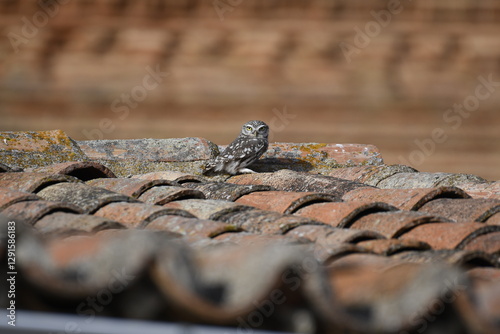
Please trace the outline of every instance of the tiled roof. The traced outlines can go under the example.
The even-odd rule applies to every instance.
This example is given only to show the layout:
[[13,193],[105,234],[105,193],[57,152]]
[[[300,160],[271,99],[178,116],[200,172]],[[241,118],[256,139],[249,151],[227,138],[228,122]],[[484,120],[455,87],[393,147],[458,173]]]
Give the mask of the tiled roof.
[[[342,331],[369,333],[440,331],[467,333],[492,333],[500,329],[500,183],[487,181],[473,175],[433,173],[421,173],[408,166],[385,166],[376,148],[368,145],[343,145],[351,149],[337,152],[333,144],[276,144],[256,166],[261,173],[208,178],[201,175],[201,165],[218,151],[215,144],[201,138],[75,142],[60,131],[34,133],[0,133],[0,209],[3,245],[7,245],[6,222],[16,221],[16,269],[18,273],[17,309],[73,313],[91,320],[94,315],[235,327],[242,331],[265,329],[309,333],[336,333]],[[0,261],[6,267],[9,256],[2,246]],[[4,138],[15,140],[15,144],[5,143]]]

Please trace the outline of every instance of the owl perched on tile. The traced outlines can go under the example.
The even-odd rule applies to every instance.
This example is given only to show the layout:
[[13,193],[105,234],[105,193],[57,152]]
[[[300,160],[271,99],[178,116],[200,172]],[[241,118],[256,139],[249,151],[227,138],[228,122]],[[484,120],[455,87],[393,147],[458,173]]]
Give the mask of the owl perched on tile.
[[250,169],[245,168],[254,162],[265,153],[268,147],[268,142],[269,128],[267,124],[261,121],[254,120],[244,124],[239,135],[232,143],[227,146],[221,154],[207,163],[203,174],[207,175],[221,173],[235,175],[239,173],[256,173]]

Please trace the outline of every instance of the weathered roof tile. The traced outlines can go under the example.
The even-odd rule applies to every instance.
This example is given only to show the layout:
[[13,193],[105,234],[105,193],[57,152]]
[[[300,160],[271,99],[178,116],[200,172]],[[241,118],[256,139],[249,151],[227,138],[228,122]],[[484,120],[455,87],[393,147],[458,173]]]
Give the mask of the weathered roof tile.
[[380,212],[397,211],[397,208],[388,204],[380,202],[366,202],[351,201],[347,202],[314,203],[298,209],[294,214],[304,217],[312,218],[336,227],[348,227],[359,218],[369,214]]
[[276,211],[280,213],[289,214],[293,213],[301,207],[306,206],[310,203],[327,202],[335,201],[337,197],[327,194],[308,192],[295,192],[273,191],[259,191],[247,194],[237,199],[236,203],[252,206],[264,210]]
[[437,198],[471,198],[462,190],[455,187],[441,187],[437,188],[425,188],[403,189],[388,189],[366,188],[361,188],[355,189],[345,194],[342,199],[346,201],[371,201],[384,202],[404,210],[418,210],[421,206],[430,201]]
[[83,181],[86,181],[98,178],[112,178],[116,177],[112,171],[105,166],[99,163],[90,161],[71,161],[67,162],[63,162],[28,170],[35,172],[42,173],[59,174],[72,176],[77,178]]
[[64,212],[81,213],[81,209],[76,206],[68,203],[39,200],[32,201],[25,201],[16,203],[9,206],[5,209],[1,213],[13,219],[20,220],[32,225],[36,224],[37,221],[47,214],[55,212]]
[[185,199],[205,199],[205,195],[200,191],[194,189],[190,189],[185,187],[175,186],[155,186],[143,192],[138,198],[141,201],[151,204],[159,205],[163,205],[169,202],[174,201]]
[[418,171],[411,167],[403,165],[381,165],[377,166],[364,166],[332,169],[328,174],[328,175],[339,178],[345,179],[362,183],[376,187],[383,180],[389,177],[399,173],[414,173]]
[[404,239],[406,240],[392,239],[378,239],[374,240],[370,240],[358,242],[357,245],[366,248],[372,252],[382,255],[390,256],[401,252],[410,251],[422,251],[431,249],[431,246],[427,243],[418,240]]
[[4,188],[0,187],[0,211],[15,203],[26,201],[31,201],[41,199],[34,194],[26,192],[21,191],[13,190],[9,188]]
[[218,220],[219,217],[228,213],[232,213],[249,210],[254,210],[254,208],[249,206],[238,204],[231,202],[218,200],[185,199],[187,200],[180,200],[168,203],[163,205],[163,207],[183,210],[187,211],[197,218],[204,219]]
[[418,211],[427,213],[433,215],[441,215],[449,218],[455,221],[462,222],[469,221],[484,222],[493,215],[500,212],[500,200],[490,199],[455,199],[439,198],[428,202],[418,209]]
[[95,187],[82,183],[59,183],[47,187],[38,193],[40,197],[46,200],[71,203],[72,204],[79,207],[84,213],[92,213],[96,211],[100,208],[112,202],[132,202],[137,201],[131,197],[113,192],[106,189]]
[[135,198],[138,198],[141,194],[150,189],[156,186],[165,185],[177,185],[176,183],[166,180],[144,180],[124,178],[100,178],[98,179],[93,179],[86,182],[90,186],[103,188],[108,190]]
[[422,188],[430,188],[444,186],[458,186],[467,182],[475,182],[477,183],[486,182],[486,180],[475,175],[463,174],[441,173],[426,173],[422,172],[416,173],[398,173],[383,180],[378,183],[376,187],[383,188],[395,188],[399,189]]
[[181,184],[187,182],[202,182],[207,181],[202,176],[194,175],[177,171],[168,170],[166,171],[160,171],[141,174],[132,175],[131,178],[135,179],[152,180],[167,180],[175,182]]
[[76,178],[71,176],[48,173],[28,172],[18,172],[14,173],[10,172],[11,173],[0,173],[0,187],[8,188],[21,191],[30,192],[37,192],[50,185],[62,182],[82,182]]
[[122,229],[126,227],[123,224],[107,219],[95,216],[96,215],[77,214],[65,212],[55,212],[46,215],[40,219],[36,221],[35,227],[36,231],[46,235],[50,235],[52,237],[62,235],[71,235],[85,233],[93,233],[108,229]]
[[228,183],[218,182],[205,182],[201,183],[184,183],[183,186],[200,191],[204,194],[206,198],[230,201],[235,201],[244,195],[249,194],[253,192],[259,192],[264,191],[273,190],[273,188],[269,186],[261,185],[241,185]]

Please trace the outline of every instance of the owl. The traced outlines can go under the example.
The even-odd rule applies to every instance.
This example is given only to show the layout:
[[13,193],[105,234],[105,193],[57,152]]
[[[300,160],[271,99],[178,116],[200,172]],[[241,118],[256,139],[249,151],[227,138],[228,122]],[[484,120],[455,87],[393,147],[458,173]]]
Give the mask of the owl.
[[268,147],[268,142],[269,128],[267,124],[261,121],[255,120],[245,123],[242,127],[241,132],[237,138],[223,150],[221,154],[207,163],[203,174],[207,175],[221,173],[235,175],[239,173],[255,173],[252,169],[245,168],[254,162],[265,153]]

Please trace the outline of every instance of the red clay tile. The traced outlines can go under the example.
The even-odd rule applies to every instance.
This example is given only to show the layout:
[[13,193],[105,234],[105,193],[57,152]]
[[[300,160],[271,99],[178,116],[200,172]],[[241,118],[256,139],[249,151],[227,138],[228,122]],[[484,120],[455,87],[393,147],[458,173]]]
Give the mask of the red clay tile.
[[317,225],[321,223],[308,218],[300,217],[293,215],[284,215],[274,211],[256,210],[244,210],[246,211],[229,212],[218,217],[218,220],[221,221],[238,226],[246,231],[253,232],[257,232],[265,234],[284,234],[289,230],[301,225]]
[[39,200],[40,198],[34,194],[21,191],[14,190],[7,188],[0,188],[0,211],[6,208],[10,205],[20,202],[27,201]]
[[477,267],[489,266],[492,267],[495,265],[492,256],[486,253],[480,251],[458,250],[443,249],[441,250],[417,251],[410,251],[398,253],[392,256],[393,259],[410,263],[431,263],[436,264],[445,263],[450,265],[463,267],[467,269]]
[[204,160],[213,158],[215,153],[213,144],[202,138],[170,138],[168,139],[137,139],[115,140],[102,140],[80,141],[78,143],[85,154],[92,159],[99,160],[128,160],[174,162],[183,162]]
[[175,182],[180,184],[188,182],[204,182],[205,178],[199,176],[181,172],[168,170],[169,171],[160,171],[141,174],[131,176],[132,179],[153,180],[167,180]]
[[38,220],[34,226],[37,231],[50,237],[62,235],[71,235],[85,233],[93,233],[108,229],[122,229],[126,227],[120,223],[107,219],[91,215],[67,213],[68,212],[55,212],[47,215]]
[[396,238],[417,226],[424,224],[444,222],[449,221],[446,218],[433,216],[422,213],[411,211],[400,211],[398,212],[386,212],[367,215],[356,220],[351,226],[352,229],[369,230],[375,231],[383,235],[388,238]]
[[83,183],[59,183],[47,187],[38,193],[40,197],[46,200],[70,203],[79,207],[86,213],[92,213],[96,211],[100,208],[112,202],[136,202],[136,200],[128,196],[116,193],[102,188],[92,187]]
[[[496,232],[489,233],[477,236],[464,246],[463,249],[468,250],[473,250],[482,251],[492,255],[494,255],[500,258],[500,232],[496,231]],[[500,266],[500,260],[498,264]]]
[[244,195],[249,194],[253,192],[274,190],[272,187],[263,185],[241,185],[228,183],[218,182],[206,182],[202,183],[184,183],[183,186],[200,191],[204,194],[206,198],[213,199],[231,201],[235,201]]
[[157,230],[168,231],[181,234],[182,236],[201,238],[213,238],[228,232],[238,232],[242,230],[236,226],[225,223],[209,220],[203,220],[195,218],[190,218],[170,215],[168,216],[162,216],[154,219],[143,228],[150,230]]
[[470,182],[462,183],[458,186],[464,190],[473,198],[483,198],[500,199],[500,180],[495,182],[484,182],[480,183],[474,182]]
[[137,198],[143,193],[147,190],[152,188],[156,186],[165,185],[177,185],[176,183],[166,180],[143,180],[124,178],[101,178],[87,181],[86,184],[90,185],[90,186],[103,188],[111,191],[129,196],[135,198]]
[[398,238],[405,239],[415,239],[429,243],[433,249],[463,249],[478,236],[495,232],[500,231],[500,226],[490,225],[479,223],[470,222],[466,223],[443,223],[423,224],[415,227]]
[[238,175],[230,178],[226,181],[229,183],[240,184],[268,185],[280,191],[308,192],[327,193],[334,196],[339,199],[346,193],[354,189],[368,187],[367,185],[351,181],[345,180],[323,175],[300,172],[296,172],[289,170],[281,170],[274,173],[262,173]]
[[249,210],[254,210],[254,208],[249,206],[238,204],[232,202],[217,200],[186,199],[188,200],[180,200],[167,203],[163,207],[183,210],[187,211],[197,218],[201,219],[218,220],[219,217],[229,213],[234,213]]
[[263,159],[293,161],[300,165],[301,163],[307,166],[317,169],[326,168],[330,169],[332,165],[338,166],[347,165],[377,165],[383,162],[380,153],[376,147],[372,145],[352,144],[330,144],[308,143],[294,144],[296,143],[270,143],[268,150],[263,156]]
[[286,236],[275,234],[266,234],[264,235],[247,232],[240,232],[238,233],[226,233],[218,235],[213,239],[220,241],[233,243],[241,246],[245,246],[258,245],[267,246],[275,244],[289,244],[300,243],[296,239]]
[[390,256],[400,252],[409,251],[422,251],[431,249],[430,245],[424,242],[418,240],[414,240],[384,239],[379,239],[375,240],[369,240],[356,243],[359,246],[367,249],[371,252],[382,255]]
[[377,186],[379,182],[389,177],[398,173],[409,173],[418,172],[418,171],[409,166],[401,165],[382,165],[378,166],[362,166],[356,167],[336,168],[329,172],[328,175],[339,178],[358,182],[373,186]]
[[59,174],[72,176],[77,178],[83,181],[87,181],[92,179],[101,178],[112,178],[116,177],[114,173],[109,169],[105,166],[101,164],[96,162],[86,161],[71,161],[67,162],[59,163],[47,166],[41,167],[36,168],[30,171],[37,172],[41,172],[53,174]]
[[176,215],[190,218],[194,218],[194,216],[184,210],[162,206],[151,205],[143,203],[132,203],[121,202],[117,203],[111,203],[104,206],[97,210],[93,215],[120,222],[130,228],[142,228],[154,220],[162,216],[169,215]]
[[427,173],[423,172],[415,173],[398,173],[387,178],[381,181],[376,186],[383,189],[394,189],[392,188],[401,189],[426,188],[431,188],[445,186],[456,186],[468,182],[485,182],[486,180],[474,175],[462,174],[440,173]]
[[68,203],[56,202],[40,200],[35,201],[25,201],[16,203],[11,205],[2,211],[2,214],[10,218],[26,222],[28,224],[34,225],[39,219],[48,214],[56,212],[60,212],[81,213],[81,210],[77,207]]
[[84,161],[89,159],[74,141],[70,138],[61,130],[54,130],[52,131],[40,131],[0,132],[0,161],[11,167],[20,168],[28,168],[39,167],[61,162],[74,161]]
[[490,217],[486,222],[487,224],[496,225],[500,225],[500,213],[497,213]]
[[484,222],[493,215],[500,212],[500,200],[490,199],[453,199],[439,198],[428,202],[418,209],[419,212],[424,212],[433,215],[443,216],[458,222],[474,221],[479,222]]
[[16,172],[14,173],[0,173],[0,187],[13,189],[14,190],[29,192],[37,192],[48,186],[56,183],[67,182],[82,182],[76,178],[70,176],[47,173],[27,172]]
[[183,187],[173,186],[154,186],[141,194],[138,198],[140,201],[145,202],[151,204],[159,205],[163,205],[169,202],[178,200],[189,199],[205,199],[205,195],[200,191]]
[[397,208],[385,203],[379,202],[363,202],[352,201],[348,202],[315,203],[299,209],[293,214],[314,219],[336,227],[348,227],[358,219],[368,214],[380,212],[397,211]]
[[308,192],[295,192],[273,191],[261,191],[259,192],[253,192],[237,199],[236,203],[250,206],[265,210],[275,211],[280,213],[289,214],[293,213],[301,207],[305,206],[309,203],[326,202],[336,201],[336,199],[333,195]]
[[355,244],[362,241],[377,239],[384,239],[384,236],[376,232],[365,230],[364,231],[358,230],[336,228],[330,226],[312,225],[301,225],[287,232],[286,235],[298,238],[305,238],[313,242],[329,245],[337,245],[343,243],[351,243]]
[[469,196],[461,189],[454,187],[440,187],[438,188],[428,188],[406,189],[390,189],[362,188],[353,190],[345,194],[342,199],[346,201],[360,201],[383,202],[393,205],[403,210],[418,210],[421,206],[430,201],[437,198],[469,198]]

